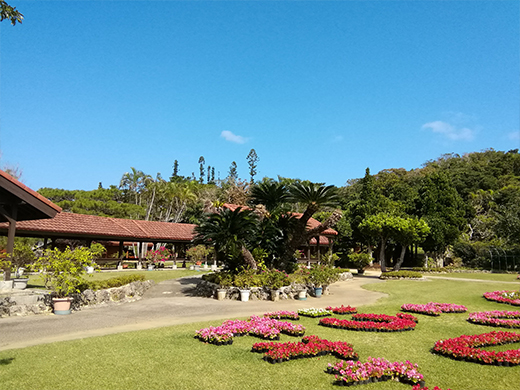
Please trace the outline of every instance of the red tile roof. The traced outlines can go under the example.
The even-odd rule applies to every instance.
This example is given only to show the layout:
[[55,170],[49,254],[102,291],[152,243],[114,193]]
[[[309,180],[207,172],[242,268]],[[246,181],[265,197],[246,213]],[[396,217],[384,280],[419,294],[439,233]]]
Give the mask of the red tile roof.
[[0,222],[4,222],[9,220],[9,218],[14,218],[18,221],[35,219],[52,218],[63,209],[44,197],[26,186],[4,171],[0,170],[0,199],[2,204],[6,206],[16,206],[16,213],[9,215],[0,214]]
[[[190,242],[194,236],[193,230],[196,225],[176,223],[119,219],[62,212],[52,219],[46,219],[27,221],[21,221],[17,223],[17,235],[37,237],[77,238],[110,239],[130,241],[161,241],[165,242],[182,241]],[[3,222],[0,226],[0,231],[7,231],[7,225]]]
[[0,176],[7,180],[31,196],[35,198],[44,203],[58,212],[62,211],[61,207],[58,206],[37,192],[31,189],[7,173],[0,169]]

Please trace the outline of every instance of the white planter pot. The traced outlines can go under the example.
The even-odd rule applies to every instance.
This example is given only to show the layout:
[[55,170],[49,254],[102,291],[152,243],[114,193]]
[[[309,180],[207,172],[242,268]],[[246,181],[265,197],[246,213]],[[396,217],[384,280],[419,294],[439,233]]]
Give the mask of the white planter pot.
[[93,274],[94,272],[94,267],[92,266],[88,266],[86,271],[88,275],[89,274]]
[[298,295],[298,299],[301,300],[305,300],[307,299],[306,294],[307,296],[307,292],[306,290],[302,290],[300,291],[299,291]]
[[14,278],[13,281],[13,289],[24,290],[27,286],[29,279],[27,278]]
[[177,265],[175,264],[173,264],[172,267],[173,270],[176,270],[177,269]]
[[142,270],[142,264],[140,263],[138,263],[136,269],[138,270]]
[[224,300],[226,296],[227,292],[227,290],[225,289],[218,289],[217,292],[217,300]]
[[7,281],[0,281],[0,291],[8,291],[12,290],[13,286],[13,280],[9,280]]
[[240,297],[242,302],[246,302],[249,301],[250,294],[250,290],[240,290]]

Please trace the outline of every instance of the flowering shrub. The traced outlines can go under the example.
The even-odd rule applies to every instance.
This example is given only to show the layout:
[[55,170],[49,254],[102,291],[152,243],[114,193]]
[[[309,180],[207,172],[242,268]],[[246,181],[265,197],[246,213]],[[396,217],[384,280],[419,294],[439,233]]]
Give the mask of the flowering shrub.
[[520,291],[509,291],[503,290],[501,291],[487,292],[482,295],[488,300],[495,301],[501,303],[505,303],[517,306],[520,306]]
[[464,335],[457,338],[442,340],[436,342],[433,348],[434,352],[450,357],[457,360],[464,360],[483,364],[512,365],[520,365],[520,350],[512,350],[496,352],[476,348],[483,347],[520,342],[520,334],[500,331],[498,332],[493,332],[477,335]]
[[426,305],[412,304],[403,304],[400,309],[404,311],[436,316],[438,316],[442,313],[459,313],[466,312],[467,308],[462,305],[451,304],[447,303],[442,303],[430,302]]
[[415,328],[417,318],[412,319],[408,317],[402,318],[398,316],[390,316],[382,314],[356,314],[351,317],[356,320],[351,321],[347,320],[342,320],[335,318],[324,318],[319,320],[319,325],[335,328],[362,331],[393,332],[411,330]]
[[147,260],[154,263],[154,264],[158,264],[163,263],[171,257],[171,252],[163,246],[162,245],[159,249],[155,250],[151,250],[147,252],[146,257]]
[[317,317],[323,317],[332,315],[334,313],[330,310],[329,310],[321,308],[310,308],[308,309],[302,309],[298,310],[298,314],[304,316],[316,318]]
[[358,361],[341,361],[333,365],[329,363],[327,370],[328,373],[334,374],[338,385],[351,386],[349,385],[360,384],[390,380],[395,380],[411,384],[417,384],[423,380],[423,375],[418,372],[418,365],[408,361],[402,362],[391,362],[382,358],[375,358],[369,357],[367,362],[363,363]]
[[[412,390],[429,390],[429,388],[427,387],[421,387],[419,384],[412,386]],[[435,390],[443,390],[440,387],[436,386],[432,389]],[[445,390],[451,390],[449,388]]]
[[347,306],[346,307],[342,305],[339,307],[333,307],[329,306],[325,308],[326,310],[331,311],[335,314],[352,314],[357,313],[357,309],[355,307]]
[[273,343],[255,343],[252,348],[252,352],[257,352],[264,353],[264,359],[272,364],[299,358],[307,358],[332,354],[339,358],[350,360],[357,360],[358,356],[351,344],[342,341],[332,342],[313,335],[304,337],[301,342]]
[[299,316],[297,312],[289,311],[278,311],[276,312],[266,313],[265,312],[264,317],[275,319],[284,319],[299,320]]
[[474,323],[484,325],[488,325],[500,327],[515,328],[520,328],[520,311],[489,311],[485,312],[478,312],[470,313],[469,316],[468,321]]
[[195,333],[195,337],[204,342],[219,345],[227,345],[231,344],[234,336],[250,335],[259,337],[270,340],[278,340],[280,333],[300,337],[304,335],[305,331],[305,327],[287,322],[279,321],[266,317],[251,316],[248,321],[234,320],[226,320],[220,327],[211,327],[198,330]]

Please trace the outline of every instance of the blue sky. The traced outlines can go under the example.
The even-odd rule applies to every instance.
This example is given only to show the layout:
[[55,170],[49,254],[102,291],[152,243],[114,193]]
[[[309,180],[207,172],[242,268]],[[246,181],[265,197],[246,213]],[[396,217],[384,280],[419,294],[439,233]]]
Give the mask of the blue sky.
[[18,166],[23,172],[22,181],[33,189],[44,187],[88,190],[119,183],[120,177],[132,167],[154,176],[159,172],[166,178],[171,174],[174,160],[179,160],[180,175],[198,174],[199,155],[225,177],[232,161],[237,161],[239,177],[248,178],[247,154],[254,147],[260,159],[257,178],[284,176],[343,186],[348,179],[362,177],[367,167],[374,173],[387,168],[413,169],[446,153],[465,153],[491,148],[506,151],[520,147],[520,5],[519,1],[209,1],[7,1],[25,15],[24,23],[13,27],[5,20],[0,26],[0,165]]

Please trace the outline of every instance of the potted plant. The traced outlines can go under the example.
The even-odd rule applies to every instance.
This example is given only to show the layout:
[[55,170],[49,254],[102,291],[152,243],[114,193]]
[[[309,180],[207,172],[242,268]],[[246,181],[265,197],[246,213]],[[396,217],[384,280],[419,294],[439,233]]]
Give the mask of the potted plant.
[[47,288],[52,290],[54,313],[59,315],[70,314],[70,308],[72,300],[72,294],[80,292],[78,286],[84,281],[83,276],[86,275],[86,267],[94,265],[93,261],[96,251],[89,248],[81,247],[73,249],[67,248],[62,252],[58,248],[52,249],[47,249],[42,256],[35,262],[35,268],[42,271],[42,277]]
[[0,269],[4,271],[4,275],[3,280],[0,280],[0,291],[9,290],[11,290],[13,286],[13,281],[11,280],[6,280],[7,276],[6,275],[6,270],[10,272],[11,266],[12,265],[10,260],[4,248],[3,250],[0,250]]
[[325,265],[313,264],[311,267],[309,274],[309,278],[310,282],[314,285],[315,292],[315,296],[319,298],[322,297],[323,287],[328,285],[333,281],[335,273],[333,269]]
[[228,273],[227,272],[223,272],[219,277],[219,287],[221,287],[217,289],[217,299],[220,300],[224,300],[227,294],[228,288],[233,285],[233,280],[232,276]]
[[166,247],[162,246],[157,249],[148,251],[146,257],[148,270],[153,270],[156,266],[159,268],[163,268],[165,263],[171,256],[171,253]]
[[310,272],[308,268],[304,265],[300,265],[298,269],[292,274],[292,279],[294,284],[303,286],[302,288],[298,293],[298,300],[306,300],[307,290],[307,286],[310,282],[309,278]]
[[239,288],[241,300],[244,302],[249,300],[250,292],[250,287],[257,285],[256,280],[256,272],[253,270],[246,269],[248,270],[243,270],[236,274],[233,281],[234,285]]
[[359,275],[363,274],[364,272],[364,268],[371,264],[372,260],[371,256],[369,254],[365,253],[354,253],[349,255],[349,259],[352,264],[357,270]]
[[270,287],[271,291],[271,299],[274,301],[278,301],[281,287],[289,285],[289,277],[287,273],[280,271],[276,269],[271,269],[268,273],[266,277],[266,284]]

